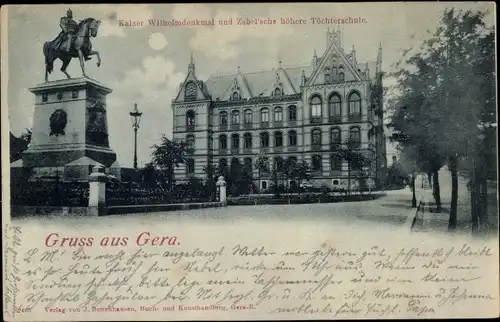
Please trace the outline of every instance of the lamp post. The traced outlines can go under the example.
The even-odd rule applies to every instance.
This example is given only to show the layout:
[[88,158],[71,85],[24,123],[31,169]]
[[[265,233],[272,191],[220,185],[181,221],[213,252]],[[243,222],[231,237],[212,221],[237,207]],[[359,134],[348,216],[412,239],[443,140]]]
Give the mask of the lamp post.
[[137,105],[137,103],[134,103],[134,108],[129,114],[131,117],[132,122],[132,126],[134,130],[134,163],[133,165],[134,169],[137,169],[137,132],[139,128],[140,120],[143,112],[139,112]]

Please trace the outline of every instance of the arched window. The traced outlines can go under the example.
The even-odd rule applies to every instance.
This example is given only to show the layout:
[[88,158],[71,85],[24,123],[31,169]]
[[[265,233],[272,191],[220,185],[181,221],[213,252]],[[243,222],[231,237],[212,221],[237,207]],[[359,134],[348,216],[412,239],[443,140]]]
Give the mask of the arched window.
[[241,164],[239,159],[235,157],[236,158],[232,158],[231,162],[230,171],[233,175],[240,172],[241,170]]
[[195,136],[193,135],[187,135],[186,137],[187,149],[194,149],[195,145]]
[[227,159],[223,158],[219,160],[219,169],[223,169],[227,168],[228,162],[227,164]]
[[247,124],[251,124],[253,122],[252,118],[253,114],[252,116],[252,110],[248,109],[246,111],[245,109],[244,116],[244,123]]
[[349,130],[349,138],[353,145],[359,147],[361,143],[361,137],[360,128],[358,127],[351,127]]
[[262,148],[266,148],[269,147],[269,133],[267,132],[262,132],[260,135],[261,143],[260,141],[261,145]]
[[338,171],[342,169],[342,160],[341,156],[336,154],[332,154],[330,157],[330,169],[333,171]]
[[194,127],[195,125],[195,112],[192,110],[188,110],[186,113],[186,125],[190,127]]
[[251,173],[252,172],[253,164],[252,158],[248,157],[244,159],[244,167],[246,171]]
[[330,131],[330,143],[333,144],[340,144],[341,142],[341,132],[339,128],[332,128]]
[[190,82],[186,85],[185,90],[185,100],[187,101],[196,100],[197,88],[196,84],[194,82]]
[[228,122],[228,119],[227,112],[223,111],[221,112],[220,113],[220,125],[223,126],[227,126]]
[[244,136],[244,148],[247,149],[251,149],[252,147],[252,134],[250,133],[245,133]]
[[311,143],[316,146],[321,145],[321,130],[319,129],[314,129],[311,133]]
[[231,167],[233,167],[241,165],[240,160],[238,158],[234,157],[231,160]]
[[349,97],[349,116],[361,116],[361,99],[359,94],[355,92],[353,92]]
[[325,83],[330,83],[331,79],[330,78],[330,70],[331,69],[327,68],[325,70]]
[[238,100],[240,99],[240,95],[236,90],[234,93],[233,91],[232,100]]
[[296,106],[292,105],[288,107],[288,120],[291,121],[296,121],[297,119],[297,113]]
[[282,157],[278,156],[274,158],[274,164],[276,171],[280,172],[283,171],[284,167],[284,159]]
[[233,149],[239,149],[239,145],[240,141],[239,138],[239,134],[232,134],[231,139],[232,142],[231,147]]
[[314,96],[311,100],[310,104],[311,106],[311,118],[315,119],[320,118],[321,118],[322,113],[321,112],[321,104],[322,106],[321,98],[318,96]]
[[269,112],[268,108],[262,108],[261,111],[261,122],[264,123],[268,123],[269,121]]
[[186,171],[189,175],[190,174],[194,173],[194,160],[192,159],[187,159],[186,162]]
[[274,139],[275,147],[282,147],[283,145],[283,137],[282,132],[278,131],[274,133]]
[[274,92],[274,95],[277,96],[281,96],[281,89],[280,88],[276,88]]
[[274,112],[274,121],[277,122],[282,122],[283,120],[283,112],[282,107],[275,107]]
[[227,149],[227,136],[224,134],[223,134],[219,136],[219,148],[222,149]]
[[345,81],[345,76],[344,72],[343,67],[340,67],[339,70],[339,80],[341,81]]
[[292,130],[288,132],[288,145],[291,146],[296,146],[297,144],[297,132],[293,130]]
[[232,124],[239,124],[240,122],[240,112],[237,110],[233,110],[231,116],[232,116],[231,123]]
[[312,170],[315,171],[321,171],[322,165],[322,160],[320,155],[313,155],[312,158]]
[[337,70],[336,66],[333,66],[331,72],[331,79],[332,81],[336,81],[337,79]]
[[339,95],[335,94],[334,94],[332,95],[331,95],[328,102],[329,110],[329,116],[336,119],[340,119],[341,117],[341,99]]

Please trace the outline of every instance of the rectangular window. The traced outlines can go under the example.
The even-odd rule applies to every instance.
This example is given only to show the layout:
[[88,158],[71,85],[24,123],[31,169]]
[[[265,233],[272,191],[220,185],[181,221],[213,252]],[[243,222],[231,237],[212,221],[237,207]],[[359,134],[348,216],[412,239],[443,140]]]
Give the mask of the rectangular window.
[[251,124],[252,122],[252,113],[248,111],[246,113],[245,111],[244,120],[245,124]]
[[235,136],[233,137],[232,138],[232,148],[234,149],[238,149],[239,147],[239,137]]
[[275,136],[275,146],[278,147],[282,147],[283,145],[283,141],[282,136]]
[[261,139],[261,147],[265,148],[269,147],[269,137],[267,136],[262,136]]
[[317,118],[321,117],[321,105],[317,104],[319,105],[313,105],[312,108],[312,116],[313,118]]
[[269,113],[267,111],[263,111],[261,114],[261,122],[264,123],[268,123],[269,121]]

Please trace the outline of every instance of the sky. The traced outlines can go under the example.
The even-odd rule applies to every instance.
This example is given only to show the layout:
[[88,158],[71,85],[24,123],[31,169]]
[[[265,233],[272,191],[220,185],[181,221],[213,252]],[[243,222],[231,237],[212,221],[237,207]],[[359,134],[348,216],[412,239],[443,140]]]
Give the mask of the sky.
[[[44,82],[44,59],[42,48],[44,42],[55,38],[60,31],[59,20],[70,7],[77,22],[90,16],[102,21],[97,37],[92,39],[93,49],[101,53],[102,65],[97,68],[95,57],[86,63],[87,75],[114,90],[107,98],[108,128],[111,148],[117,153],[118,162],[123,166],[133,166],[133,131],[129,114],[135,101],[143,114],[138,135],[138,162],[140,167],[150,160],[151,146],[159,141],[161,134],[172,135],[172,113],[170,105],[186,75],[191,52],[195,58],[197,79],[206,80],[210,75],[235,73],[239,66],[242,72],[275,69],[282,60],[282,67],[308,65],[315,49],[320,56],[326,48],[326,28],[337,28],[337,24],[313,24],[311,18],[363,18],[366,23],[340,25],[344,50],[349,51],[355,45],[358,62],[375,61],[379,44],[383,47],[383,71],[391,72],[405,49],[421,43],[428,35],[428,31],[434,31],[445,8],[487,10],[491,13],[485,19],[490,26],[494,24],[494,3],[451,2],[441,3],[367,3],[302,3],[208,4],[165,4],[8,6],[7,11],[7,58],[2,52],[2,60],[6,60],[8,68],[7,97],[11,133],[18,135],[32,126],[34,103],[34,95],[27,89]],[[233,19],[233,26],[152,27],[146,22],[150,19]],[[275,18],[279,22],[275,25],[235,25],[238,17]],[[81,77],[81,71],[77,60],[73,60],[67,70],[72,77]],[[120,27],[120,20],[146,21],[142,27]],[[63,79],[64,75],[59,70],[61,62],[56,60],[53,74],[49,75],[49,80]],[[280,18],[306,19],[307,24],[279,24]],[[389,147],[387,157],[390,162],[394,153],[394,147]]]

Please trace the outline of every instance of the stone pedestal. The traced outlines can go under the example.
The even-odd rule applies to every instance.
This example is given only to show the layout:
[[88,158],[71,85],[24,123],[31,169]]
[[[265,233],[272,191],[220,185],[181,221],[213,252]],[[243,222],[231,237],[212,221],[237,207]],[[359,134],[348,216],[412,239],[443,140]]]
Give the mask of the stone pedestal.
[[24,167],[33,168],[34,178],[42,179],[53,176],[56,172],[63,175],[63,179],[81,181],[87,181],[92,168],[96,165],[101,165],[108,168],[116,161],[116,155],[109,145],[106,109],[106,96],[113,91],[93,79],[85,78],[61,80],[44,83],[29,89],[35,96],[35,106],[31,142],[29,148],[22,154],[22,162]]
[[227,205],[226,194],[226,181],[225,181],[223,176],[220,176],[216,184],[218,188],[219,194],[219,200],[222,204]]
[[102,215],[106,213],[106,183],[108,179],[104,172],[104,168],[100,166],[95,166],[92,172],[89,177],[89,207],[95,209],[98,215]]

